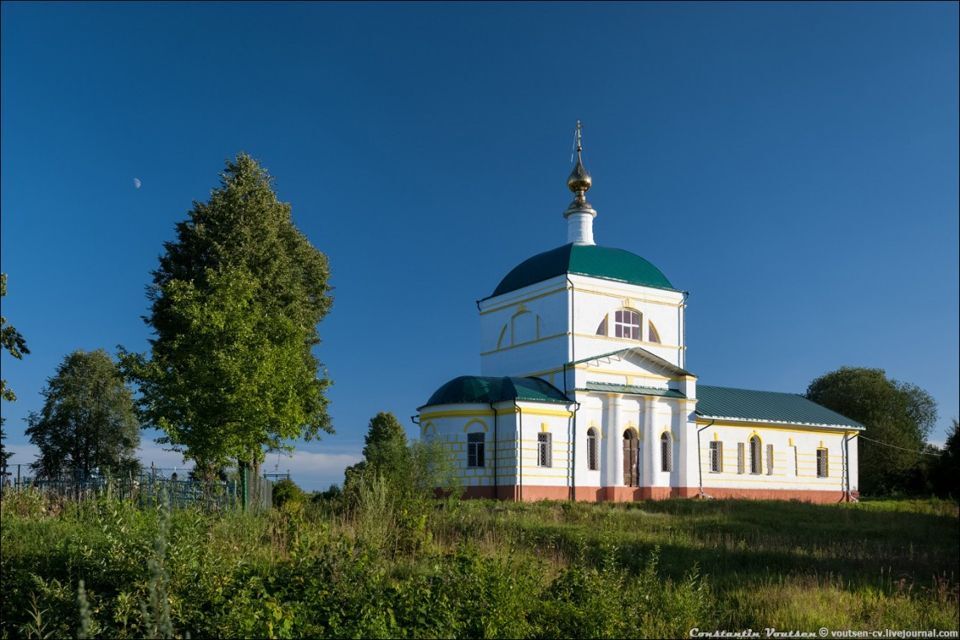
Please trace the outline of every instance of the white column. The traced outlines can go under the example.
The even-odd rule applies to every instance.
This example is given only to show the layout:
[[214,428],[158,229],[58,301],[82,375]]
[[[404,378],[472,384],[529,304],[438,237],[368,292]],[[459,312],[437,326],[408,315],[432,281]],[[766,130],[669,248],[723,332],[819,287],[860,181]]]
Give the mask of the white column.
[[655,410],[655,402],[653,398],[645,397],[642,402],[641,421],[644,444],[641,454],[642,458],[643,478],[642,486],[659,486],[657,479],[660,473],[659,458],[659,435],[656,431]]
[[584,211],[570,214],[567,216],[568,226],[568,243],[572,243],[594,245],[593,226],[594,213]]
[[620,396],[609,395],[604,400],[602,439],[602,445],[604,456],[604,461],[601,486],[623,486],[623,444],[620,430],[622,422],[621,417],[621,401]]

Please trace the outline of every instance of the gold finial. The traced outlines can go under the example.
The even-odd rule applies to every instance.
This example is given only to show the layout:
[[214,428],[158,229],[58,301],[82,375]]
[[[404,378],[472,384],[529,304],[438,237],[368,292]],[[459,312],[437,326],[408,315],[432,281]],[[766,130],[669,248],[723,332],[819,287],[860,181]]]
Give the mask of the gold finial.
[[585,193],[592,187],[592,179],[589,173],[584,166],[582,160],[582,124],[578,119],[576,127],[576,147],[577,159],[576,164],[567,180],[567,186],[576,196],[576,202],[585,203]]

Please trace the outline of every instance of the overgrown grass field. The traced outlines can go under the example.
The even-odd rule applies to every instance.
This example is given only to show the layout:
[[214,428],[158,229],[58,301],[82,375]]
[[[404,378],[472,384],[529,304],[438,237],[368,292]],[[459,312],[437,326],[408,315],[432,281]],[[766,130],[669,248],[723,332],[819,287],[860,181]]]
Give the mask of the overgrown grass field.
[[931,500],[875,501],[829,506],[784,502],[674,500],[623,505],[551,503],[519,504],[452,500],[399,506],[377,487],[364,491],[357,507],[343,512],[296,500],[264,515],[139,507],[112,499],[57,503],[32,493],[6,494],[2,506],[2,637],[381,637],[686,637],[690,629],[885,629],[958,629],[960,553],[957,503]]

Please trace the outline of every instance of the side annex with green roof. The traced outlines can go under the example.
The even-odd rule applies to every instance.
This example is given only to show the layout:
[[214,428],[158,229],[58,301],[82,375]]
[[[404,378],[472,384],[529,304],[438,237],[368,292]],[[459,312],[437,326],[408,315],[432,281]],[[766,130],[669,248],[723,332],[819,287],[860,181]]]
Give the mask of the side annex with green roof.
[[541,378],[529,377],[459,376],[442,385],[432,394],[427,403],[418,408],[418,411],[429,406],[456,404],[487,404],[513,400],[528,402],[563,404],[574,404],[561,391]]

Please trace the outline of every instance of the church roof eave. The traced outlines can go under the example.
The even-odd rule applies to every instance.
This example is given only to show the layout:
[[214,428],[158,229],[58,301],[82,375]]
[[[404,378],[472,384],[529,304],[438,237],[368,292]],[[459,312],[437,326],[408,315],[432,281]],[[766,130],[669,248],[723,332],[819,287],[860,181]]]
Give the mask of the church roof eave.
[[595,360],[620,356],[629,353],[636,355],[659,366],[668,371],[671,375],[678,376],[682,376],[697,377],[688,371],[675,365],[669,361],[641,347],[636,346],[623,348],[613,351],[584,358],[566,363],[567,368]]

